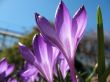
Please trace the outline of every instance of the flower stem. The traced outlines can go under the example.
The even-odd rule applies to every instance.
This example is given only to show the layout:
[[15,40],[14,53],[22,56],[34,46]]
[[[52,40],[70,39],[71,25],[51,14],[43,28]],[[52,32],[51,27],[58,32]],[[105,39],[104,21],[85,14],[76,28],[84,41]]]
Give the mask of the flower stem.
[[73,63],[69,62],[70,72],[72,82],[77,82],[75,71],[75,68]]

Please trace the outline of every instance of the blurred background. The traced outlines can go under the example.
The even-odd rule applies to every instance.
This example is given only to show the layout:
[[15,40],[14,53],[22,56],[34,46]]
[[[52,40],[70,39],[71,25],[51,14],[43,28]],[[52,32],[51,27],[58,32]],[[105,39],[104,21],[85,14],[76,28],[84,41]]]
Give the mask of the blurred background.
[[[15,63],[17,64],[16,69],[17,69],[16,72],[23,64],[23,60],[19,52],[18,47],[18,43],[19,41],[25,44],[30,47],[31,47],[31,44],[32,38],[34,34],[40,32],[37,30],[37,26],[35,20],[34,13],[36,13],[36,12],[47,18],[50,22],[54,23],[56,9],[60,1],[60,0],[19,0],[0,0],[0,59],[4,57],[7,57],[10,63],[16,62]],[[79,45],[78,49],[77,50],[77,54],[76,59],[86,68],[86,67],[90,67],[90,69],[87,69],[88,71],[89,72],[91,71],[89,70],[93,68],[97,61],[97,22],[96,18],[97,6],[100,5],[102,12],[103,18],[103,22],[105,33],[105,48],[106,60],[106,64],[107,66],[110,62],[110,38],[109,34],[110,30],[110,13],[107,11],[110,11],[110,0],[63,0],[67,7],[70,13],[70,14],[72,18],[74,14],[83,4],[85,7],[87,12],[88,20],[86,29],[85,34],[82,40]]]
[[[48,19],[52,22],[54,22],[56,9],[60,1],[61,0],[48,0],[44,1],[38,0],[29,1],[25,0],[1,0],[0,3],[0,33],[0,38],[2,39],[2,35],[5,31],[6,32],[11,35],[15,35],[16,38],[27,34],[32,32],[33,27],[37,26],[35,20],[34,13],[38,12],[39,13]],[[97,6],[100,5],[102,10],[103,17],[104,23],[104,28],[107,33],[110,29],[109,30],[110,24],[109,25],[110,18],[110,14],[108,12],[110,7],[109,2],[110,4],[110,0],[90,0],[92,1],[84,0],[63,0],[67,7],[71,15],[72,18],[74,14],[83,4],[85,7],[87,12],[88,20],[86,31],[87,32],[89,32],[96,31],[96,27],[97,25],[96,20],[96,16]],[[7,42],[6,45],[8,44],[10,45],[12,44],[14,40],[12,40],[10,41],[10,37],[9,40],[10,42]],[[1,48],[3,47],[2,44],[1,45],[0,43]],[[1,44],[3,40],[0,40],[1,42]],[[16,39],[15,42],[17,41]],[[10,34],[11,33],[13,34]]]
[[[17,42],[17,40],[15,38],[19,37],[23,35],[25,35],[32,32],[33,27],[37,26],[35,20],[34,13],[38,12],[39,13],[48,19],[52,22],[54,22],[56,9],[60,1],[61,0],[48,0],[44,1],[38,0],[29,1],[25,0],[1,0],[0,3],[0,39],[1,37],[0,44],[0,48],[3,48],[2,43],[9,46],[13,44],[13,42]],[[100,5],[102,10],[104,24],[104,28],[107,33],[109,33],[110,28],[109,20],[110,22],[110,14],[108,12],[110,7],[109,2],[110,4],[110,0],[90,0],[92,1],[84,0],[63,0],[67,7],[71,15],[72,18],[74,14],[83,4],[85,7],[87,12],[88,20],[86,31],[86,33],[89,32],[96,31],[96,27],[97,25],[96,20],[96,16],[97,6]],[[14,37],[13,35],[15,35],[15,37],[14,39],[12,38],[4,41],[8,41],[7,43],[3,43],[4,37],[2,34],[4,33],[6,32]]]

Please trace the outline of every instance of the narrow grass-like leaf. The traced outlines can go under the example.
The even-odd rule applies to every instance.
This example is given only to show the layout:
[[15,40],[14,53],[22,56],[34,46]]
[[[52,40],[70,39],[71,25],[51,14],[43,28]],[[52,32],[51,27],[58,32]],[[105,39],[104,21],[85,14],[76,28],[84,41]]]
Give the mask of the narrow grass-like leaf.
[[87,78],[85,81],[86,82],[90,82],[93,76],[96,72],[98,65],[99,64],[96,64],[92,72]]
[[104,78],[103,79],[103,75],[104,73],[106,68],[105,67],[105,60],[104,47],[104,36],[103,23],[102,15],[101,11],[100,6],[98,6],[97,15],[97,31],[98,45],[98,82],[106,82]]

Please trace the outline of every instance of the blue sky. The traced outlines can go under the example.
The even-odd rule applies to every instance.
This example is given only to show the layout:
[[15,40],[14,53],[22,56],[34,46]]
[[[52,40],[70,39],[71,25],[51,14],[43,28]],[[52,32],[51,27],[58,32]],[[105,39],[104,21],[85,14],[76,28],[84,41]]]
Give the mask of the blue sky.
[[[54,17],[56,9],[60,1],[61,0],[1,0],[0,3],[0,28],[4,28],[9,29],[16,31],[21,31],[19,32],[28,31],[33,28],[32,27],[36,25],[34,15],[35,12],[37,12],[44,16],[51,21],[54,21]],[[101,7],[103,16],[104,24],[105,31],[106,30],[108,30],[110,26],[110,22],[109,24],[110,18],[110,12],[107,11],[110,11],[110,0],[63,0],[69,10],[69,11],[72,17],[76,11],[79,7],[84,4],[87,11],[88,18],[87,29],[88,30],[92,30],[96,29],[96,24],[97,26],[96,19],[96,14],[98,3]]]

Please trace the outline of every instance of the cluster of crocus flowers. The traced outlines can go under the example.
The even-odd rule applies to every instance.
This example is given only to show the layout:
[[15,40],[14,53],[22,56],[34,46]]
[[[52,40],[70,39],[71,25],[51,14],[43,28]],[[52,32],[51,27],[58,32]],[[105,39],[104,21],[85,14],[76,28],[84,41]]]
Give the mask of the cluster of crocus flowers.
[[[31,50],[24,45],[20,43],[19,44],[20,51],[25,60],[35,67],[39,72],[48,82],[52,82],[54,81],[53,77],[55,66],[56,68],[56,63],[58,60],[59,59],[61,60],[60,64],[60,68],[63,78],[65,78],[68,70],[70,69],[70,71],[72,82],[77,82],[75,71],[74,62],[75,58],[75,54],[78,44],[82,37],[86,26],[87,20],[86,12],[84,6],[83,6],[77,11],[73,17],[72,19],[70,16],[68,10],[63,2],[61,1],[57,9],[55,16],[55,22],[53,27],[48,20],[42,16],[37,13],[35,15],[36,21],[39,27],[41,34],[39,35],[35,35],[33,39],[32,46],[33,46],[33,50]],[[60,58],[59,55],[62,55]]]
[[[0,82],[5,82],[7,78],[14,70],[14,65],[8,64],[8,62],[6,58],[2,58],[4,59],[0,60]],[[10,80],[10,82],[11,82],[11,81]]]

